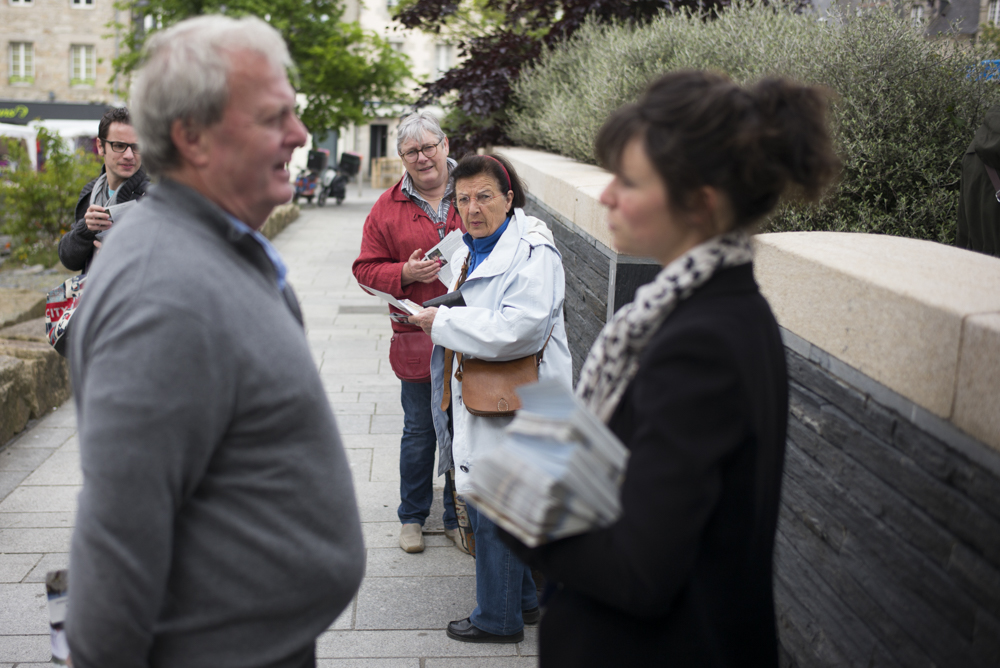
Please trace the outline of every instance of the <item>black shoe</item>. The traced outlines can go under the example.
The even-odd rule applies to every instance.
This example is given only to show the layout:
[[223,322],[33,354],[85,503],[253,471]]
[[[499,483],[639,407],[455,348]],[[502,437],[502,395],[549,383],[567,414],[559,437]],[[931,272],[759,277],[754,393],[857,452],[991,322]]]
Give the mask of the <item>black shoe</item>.
[[457,621],[453,621],[449,623],[446,631],[448,637],[461,642],[486,643],[518,643],[523,641],[524,635],[523,630],[511,635],[497,635],[482,630],[473,625],[469,618]]
[[539,606],[535,606],[533,609],[521,611],[524,624],[529,625],[533,625],[539,622],[541,615]]

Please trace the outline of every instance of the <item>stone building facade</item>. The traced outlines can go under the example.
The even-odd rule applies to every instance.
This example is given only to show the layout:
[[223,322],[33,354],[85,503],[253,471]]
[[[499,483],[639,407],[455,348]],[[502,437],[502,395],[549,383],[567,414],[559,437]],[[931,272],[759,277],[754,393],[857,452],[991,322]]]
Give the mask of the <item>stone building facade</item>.
[[112,63],[119,50],[119,40],[108,25],[116,21],[128,24],[128,14],[114,8],[114,0],[0,0],[0,99],[9,100],[114,103],[124,96],[116,93],[116,83],[113,78]]

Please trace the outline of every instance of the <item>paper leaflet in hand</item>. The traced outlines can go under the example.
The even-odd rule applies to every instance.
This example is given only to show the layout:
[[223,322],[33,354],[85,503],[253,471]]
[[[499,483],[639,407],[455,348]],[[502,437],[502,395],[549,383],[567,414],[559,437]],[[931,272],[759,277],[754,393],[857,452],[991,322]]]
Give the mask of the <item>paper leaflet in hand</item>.
[[437,260],[441,266],[437,277],[449,290],[457,278],[457,274],[450,263],[451,258],[457,250],[464,246],[463,233],[459,230],[453,230],[440,242],[429,250],[424,256],[423,260]]
[[506,430],[506,437],[500,445],[481,456],[470,472],[471,500],[492,520],[530,547],[612,524],[621,514],[619,489],[628,459],[628,451],[608,428],[582,405],[565,386],[555,381],[543,381],[517,388],[523,404],[532,408],[520,410]]
[[359,282],[359,287],[370,294],[378,297],[398,309],[412,315],[422,310],[422,306],[408,299],[397,299],[390,294],[378,291],[373,288],[362,285]]

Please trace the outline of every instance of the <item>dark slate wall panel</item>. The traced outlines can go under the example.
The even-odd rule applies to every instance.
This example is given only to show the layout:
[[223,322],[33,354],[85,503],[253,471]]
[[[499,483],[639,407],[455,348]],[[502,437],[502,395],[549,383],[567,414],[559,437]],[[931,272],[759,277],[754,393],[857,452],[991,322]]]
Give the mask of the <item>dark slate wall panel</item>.
[[775,592],[783,666],[806,668],[825,666],[999,666],[1000,658],[1000,515],[998,511],[1000,476],[838,378],[823,367],[789,348],[790,412],[786,466],[775,556]]
[[605,323],[611,273],[611,258],[595,246],[591,240],[579,234],[564,221],[539,206],[529,199],[524,212],[545,221],[552,231],[558,248],[562,254],[566,283],[566,299],[564,311],[569,343],[573,358],[573,380],[575,384],[579,377],[580,369],[594,341]]

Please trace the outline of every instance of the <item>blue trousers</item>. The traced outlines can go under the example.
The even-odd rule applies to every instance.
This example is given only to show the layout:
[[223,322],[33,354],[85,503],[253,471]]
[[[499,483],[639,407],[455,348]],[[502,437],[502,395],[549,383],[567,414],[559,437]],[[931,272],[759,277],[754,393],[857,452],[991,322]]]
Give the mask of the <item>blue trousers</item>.
[[475,536],[476,552],[476,584],[477,606],[470,616],[470,621],[480,630],[499,635],[512,635],[523,629],[522,611],[535,608],[538,604],[536,589],[530,569],[509,550],[499,539],[496,524],[475,509],[471,504],[466,507]]
[[[437,439],[431,412],[431,383],[412,383],[401,380],[401,401],[404,414],[404,426],[400,446],[400,505],[397,512],[401,524],[414,523],[423,525],[429,515],[433,497],[434,460],[437,448]],[[444,505],[443,522],[446,529],[453,529],[458,526],[450,480],[446,479],[444,494]]]

